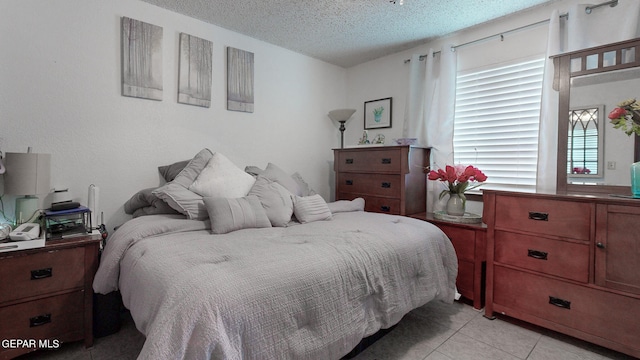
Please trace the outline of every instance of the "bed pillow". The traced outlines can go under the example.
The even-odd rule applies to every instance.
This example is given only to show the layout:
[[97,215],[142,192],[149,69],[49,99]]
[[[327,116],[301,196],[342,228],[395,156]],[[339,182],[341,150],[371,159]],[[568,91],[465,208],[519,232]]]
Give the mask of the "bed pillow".
[[257,196],[253,195],[240,198],[225,198],[205,197],[204,202],[208,211],[211,224],[211,229],[214,234],[223,234],[242,229],[249,228],[260,228],[271,227],[271,224]]
[[298,189],[299,194],[295,195],[302,196],[307,196],[316,195],[316,193],[310,186],[302,177],[298,172],[296,172],[290,176],[297,183]]
[[256,177],[264,172],[265,171],[256,166],[246,166],[244,170],[244,171],[253,176]]
[[248,194],[257,196],[264,209],[270,221],[272,226],[279,227],[285,227],[291,220],[293,212],[293,204],[292,195],[288,190],[278,183],[272,181],[261,175],[257,177],[257,178],[255,183]]
[[362,198],[358,198],[351,200],[340,200],[333,202],[327,204],[332,214],[340,212],[364,211],[365,204],[365,200]]
[[319,194],[305,197],[296,196],[294,202],[294,213],[297,220],[301,223],[306,223],[324,220],[332,220],[332,215],[326,202]]
[[156,188],[147,188],[139,191],[130,198],[124,205],[124,212],[131,215],[135,218],[141,216],[147,215],[170,214],[178,214],[178,212],[171,207],[164,201],[151,193]]
[[201,195],[195,193],[189,190],[189,186],[193,183],[206,166],[214,154],[208,149],[203,149],[191,159],[188,163],[172,181],[154,190],[152,194],[163,200],[171,207],[175,210],[185,215],[190,219],[204,220],[209,217]]
[[189,186],[189,190],[205,197],[238,198],[246,196],[254,184],[256,180],[255,178],[238,167],[226,157],[219,153],[215,152],[205,167],[194,182]]
[[186,160],[178,162],[172,164],[158,167],[159,172],[166,182],[170,182],[174,180],[177,176],[188,164],[190,160]]
[[272,163],[269,163],[262,174],[265,177],[273,181],[278,183],[284,187],[288,190],[294,195],[301,196],[301,193],[295,180],[279,167]]

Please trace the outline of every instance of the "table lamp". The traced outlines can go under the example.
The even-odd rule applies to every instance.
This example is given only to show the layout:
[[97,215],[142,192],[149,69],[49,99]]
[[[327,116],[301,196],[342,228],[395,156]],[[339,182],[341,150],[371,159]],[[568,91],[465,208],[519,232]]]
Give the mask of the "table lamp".
[[43,154],[31,153],[31,147],[27,153],[7,153],[4,162],[6,170],[4,175],[5,187],[5,193],[15,195],[23,195],[23,197],[16,198],[15,211],[15,218],[16,224],[20,224],[30,219],[38,209],[38,199],[36,195],[41,194],[47,194],[50,190],[50,154]]
[[341,133],[341,148],[345,147],[344,146],[344,132],[346,128],[345,125],[346,121],[349,120],[356,110],[354,109],[337,109],[329,112],[328,116],[329,116],[332,121],[340,122],[340,127],[339,129]]

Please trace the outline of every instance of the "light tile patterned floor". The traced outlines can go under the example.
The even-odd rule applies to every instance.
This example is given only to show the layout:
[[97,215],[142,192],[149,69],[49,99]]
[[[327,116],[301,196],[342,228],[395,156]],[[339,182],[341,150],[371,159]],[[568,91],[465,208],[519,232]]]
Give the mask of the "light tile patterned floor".
[[[501,319],[489,320],[482,316],[483,312],[475,310],[471,306],[461,303],[447,304],[439,302],[432,302],[407,314],[394,330],[357,356],[353,360],[527,360],[629,360],[634,358],[534,326]],[[144,336],[137,331],[131,319],[126,318],[120,331],[116,334],[96,339],[93,348],[85,349],[82,342],[67,344],[57,351],[44,351],[21,356],[19,360],[32,359],[97,360],[122,359],[135,359],[144,343]]]

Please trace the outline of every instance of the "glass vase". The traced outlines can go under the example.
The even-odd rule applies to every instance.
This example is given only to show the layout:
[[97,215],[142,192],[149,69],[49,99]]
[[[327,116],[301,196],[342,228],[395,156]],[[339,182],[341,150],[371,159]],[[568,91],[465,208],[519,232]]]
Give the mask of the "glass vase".
[[633,197],[636,198],[640,198],[640,162],[637,162],[632,164],[630,168],[631,182],[631,192]]
[[455,193],[451,193],[449,198],[447,202],[446,211],[448,215],[455,216],[463,216],[465,212],[465,203],[459,195]]

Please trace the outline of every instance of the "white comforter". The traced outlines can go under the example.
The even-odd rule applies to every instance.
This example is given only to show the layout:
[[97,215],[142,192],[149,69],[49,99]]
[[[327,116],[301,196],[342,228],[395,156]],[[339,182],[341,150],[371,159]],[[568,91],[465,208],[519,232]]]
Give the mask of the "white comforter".
[[451,243],[441,231],[429,223],[411,218],[358,211],[334,214],[334,219],[283,228],[245,229],[222,235],[210,234],[208,221],[187,220],[172,215],[155,215],[136,218],[126,223],[114,233],[106,245],[93,286],[99,294],[120,289],[124,304],[130,311],[137,327],[147,338],[138,359],[338,359],[349,352],[362,338],[395,324],[409,311],[434,299],[454,301],[457,260]]

